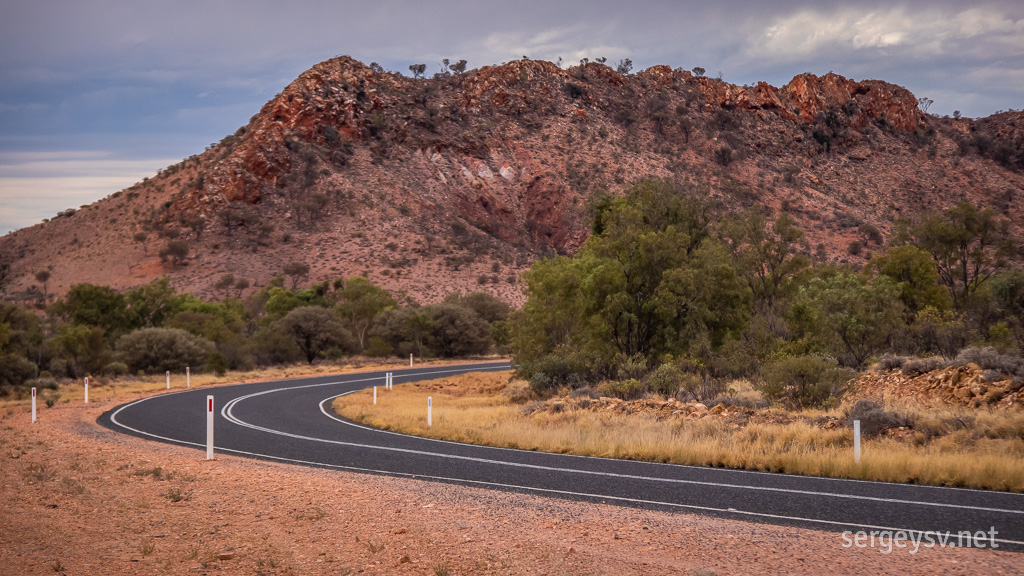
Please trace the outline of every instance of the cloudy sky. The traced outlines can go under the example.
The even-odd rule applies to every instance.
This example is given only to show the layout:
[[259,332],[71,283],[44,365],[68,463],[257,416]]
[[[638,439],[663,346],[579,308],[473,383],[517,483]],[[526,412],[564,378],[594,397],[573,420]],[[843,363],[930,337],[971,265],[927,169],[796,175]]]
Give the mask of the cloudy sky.
[[291,80],[317,62],[341,54],[407,73],[409,64],[425,62],[432,73],[442,58],[467,59],[471,68],[523,57],[576,62],[583,57],[631,58],[637,70],[660,63],[683,68],[704,67],[708,73],[739,85],[764,80],[779,87],[797,74],[834,72],[857,79],[878,78],[899,84],[935,101],[929,112],[979,117],[999,110],[1024,108],[1024,1],[968,2],[946,0],[867,2],[725,0],[716,3],[671,1],[483,1],[387,2],[223,0],[152,2],[141,0],[7,0],[0,8],[0,234],[35,223],[63,209],[90,203],[205,148],[242,125]]

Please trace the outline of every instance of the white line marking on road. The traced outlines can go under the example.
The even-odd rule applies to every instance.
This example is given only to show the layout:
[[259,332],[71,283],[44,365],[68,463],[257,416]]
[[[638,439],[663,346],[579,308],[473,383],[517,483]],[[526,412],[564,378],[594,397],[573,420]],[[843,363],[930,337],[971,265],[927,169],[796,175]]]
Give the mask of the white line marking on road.
[[[706,486],[711,487],[815,496],[889,503],[928,506],[934,507],[1024,515],[1024,510],[1011,510],[965,505],[897,499],[796,489],[741,485],[716,482],[670,478],[651,477],[629,474],[602,472],[533,464],[520,463],[484,458],[449,454],[404,448],[388,447],[319,438],[285,432],[253,424],[239,419],[233,413],[233,409],[242,401],[253,397],[271,393],[276,390],[269,390],[236,398],[227,403],[222,410],[222,415],[231,422],[241,426],[273,434],[297,439],[357,448],[371,449],[439,458],[554,472],[587,475],[641,481]],[[344,422],[328,414],[323,404],[334,398],[328,398],[320,402],[320,411],[336,421]]]

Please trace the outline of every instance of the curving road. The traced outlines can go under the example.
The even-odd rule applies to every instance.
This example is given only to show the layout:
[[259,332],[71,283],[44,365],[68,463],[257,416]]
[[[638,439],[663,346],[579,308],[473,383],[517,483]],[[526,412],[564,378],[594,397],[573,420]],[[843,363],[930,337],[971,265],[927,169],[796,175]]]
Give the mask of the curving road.
[[[1024,494],[820,478],[594,458],[485,447],[426,439],[372,429],[335,416],[330,408],[332,399],[376,384],[383,395],[384,371],[188,390],[154,396],[114,408],[101,416],[98,423],[111,429],[149,439],[205,449],[206,427],[205,401],[208,394],[214,395],[216,410],[215,439],[216,451],[303,465],[409,477],[566,498],[664,510],[680,510],[732,518],[837,531],[884,530],[928,531],[975,532],[996,529],[995,543],[1002,549],[1024,551]],[[508,362],[393,371],[395,384],[468,372],[507,370]]]

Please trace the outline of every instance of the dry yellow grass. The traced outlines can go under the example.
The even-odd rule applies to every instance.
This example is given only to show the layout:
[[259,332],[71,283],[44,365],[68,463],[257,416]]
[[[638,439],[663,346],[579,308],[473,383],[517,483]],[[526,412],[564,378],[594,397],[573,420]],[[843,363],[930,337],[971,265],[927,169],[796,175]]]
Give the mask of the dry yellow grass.
[[[393,391],[378,390],[378,404],[374,407],[369,389],[337,399],[333,407],[341,415],[374,427],[433,438],[538,451],[822,476],[1017,491],[1024,491],[1024,414],[1021,410],[970,414],[920,410],[912,414],[920,423],[937,426],[953,417],[969,423],[968,427],[926,440],[921,432],[902,440],[884,438],[864,440],[862,462],[854,463],[850,429],[824,430],[802,421],[785,424],[750,424],[741,426],[713,417],[680,417],[661,418],[649,413],[626,414],[569,409],[558,413],[540,412],[528,415],[510,400],[509,372],[468,374],[450,378],[395,386]],[[426,396],[433,396],[433,427],[426,427]],[[835,415],[839,412],[808,411],[806,416]]]

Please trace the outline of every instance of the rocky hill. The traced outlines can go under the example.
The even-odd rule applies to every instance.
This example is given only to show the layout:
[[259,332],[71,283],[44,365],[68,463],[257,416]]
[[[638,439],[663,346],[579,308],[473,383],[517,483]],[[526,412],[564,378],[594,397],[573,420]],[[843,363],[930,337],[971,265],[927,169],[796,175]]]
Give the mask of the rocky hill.
[[1001,211],[1019,231],[1024,219],[1024,114],[1012,111],[977,120],[927,116],[907,89],[880,81],[855,81],[833,74],[796,76],[787,86],[739,86],[661,65],[626,76],[598,62],[562,69],[549,62],[525,60],[427,79],[406,78],[341,57],[317,64],[283,90],[232,136],[136,185],[87,206],[0,238],[0,262],[7,298],[32,298],[38,270],[49,269],[48,292],[58,295],[78,281],[130,287],[167,274],[178,289],[210,296],[224,273],[247,279],[255,290],[293,261],[310,265],[310,280],[364,273],[386,287],[429,303],[452,290],[486,290],[514,303],[522,299],[517,275],[539,256],[574,252],[588,236],[588,209],[595,194],[620,193],[633,181],[650,175],[675,179],[738,210],[755,204],[792,214],[806,233],[803,249],[819,258],[862,261],[871,256],[896,216],[966,200]]

